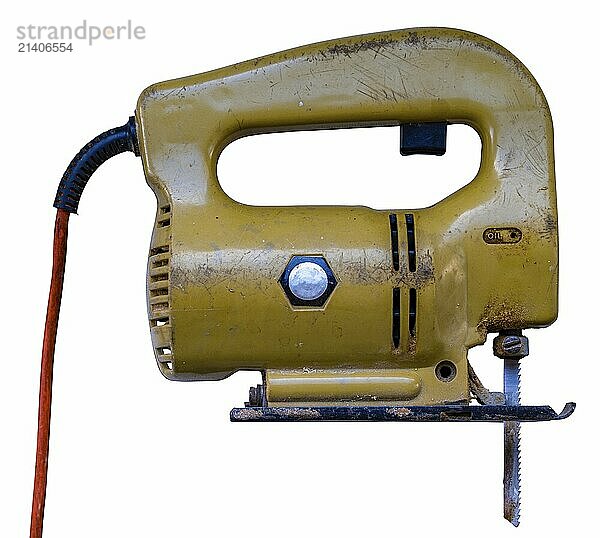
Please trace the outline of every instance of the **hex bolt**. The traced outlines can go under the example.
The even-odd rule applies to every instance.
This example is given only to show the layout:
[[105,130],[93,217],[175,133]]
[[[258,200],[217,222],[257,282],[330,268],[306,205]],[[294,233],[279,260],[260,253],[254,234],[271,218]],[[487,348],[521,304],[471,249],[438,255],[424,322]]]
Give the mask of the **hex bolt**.
[[292,306],[314,307],[319,308],[323,307],[337,285],[337,281],[330,266],[323,256],[299,255],[294,255],[287,263],[281,276],[279,282]]

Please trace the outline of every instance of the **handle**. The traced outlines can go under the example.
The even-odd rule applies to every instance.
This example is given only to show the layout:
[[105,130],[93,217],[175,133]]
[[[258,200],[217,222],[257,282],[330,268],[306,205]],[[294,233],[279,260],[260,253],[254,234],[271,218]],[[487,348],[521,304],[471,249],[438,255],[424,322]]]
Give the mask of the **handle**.
[[358,36],[310,45],[267,56],[210,72],[151,86],[142,93],[138,103],[137,116],[140,127],[140,144],[148,179],[162,184],[178,199],[197,204],[220,194],[216,173],[216,162],[222,149],[234,139],[251,134],[276,131],[388,125],[416,122],[466,123],[474,127],[482,139],[482,164],[478,177],[480,187],[492,190],[501,185],[531,185],[528,194],[540,205],[553,205],[554,185],[551,117],[543,94],[531,74],[511,53],[487,38],[461,30],[424,28]]

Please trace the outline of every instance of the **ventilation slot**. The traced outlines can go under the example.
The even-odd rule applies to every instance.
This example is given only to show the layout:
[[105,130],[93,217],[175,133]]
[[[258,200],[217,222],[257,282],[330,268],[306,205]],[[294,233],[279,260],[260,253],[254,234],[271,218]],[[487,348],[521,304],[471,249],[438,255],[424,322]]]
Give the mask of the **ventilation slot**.
[[159,360],[164,357],[172,355],[172,351],[170,346],[163,346],[161,347],[157,347],[156,350],[159,357]]
[[157,268],[164,267],[168,266],[168,260],[166,257],[165,259],[155,260],[154,259],[151,263],[152,268]]
[[152,303],[151,306],[151,310],[153,313],[160,312],[164,310],[168,310],[169,308],[169,303],[167,302],[160,302],[158,303]]
[[170,346],[162,346],[156,348],[156,355],[159,363],[167,368],[172,371],[173,370],[172,351]]
[[398,227],[397,218],[396,214],[390,214],[389,216],[391,237],[391,245],[393,265],[394,270],[397,271],[399,270],[399,258],[398,235]]
[[171,207],[168,203],[160,206],[158,210],[152,246],[150,250],[148,277],[149,314],[152,339],[157,360],[163,372],[174,372],[174,359],[172,349],[172,331],[170,319],[170,262],[171,250],[170,243]]
[[166,325],[170,323],[170,318],[168,317],[155,317],[150,320],[152,328],[153,327],[161,327]]
[[168,295],[168,288],[164,287],[164,288],[151,289],[150,292],[150,297],[164,296]]
[[408,319],[409,333],[411,337],[415,337],[416,333],[417,306],[417,293],[415,288],[410,288],[409,293],[409,308]]
[[415,235],[415,231],[414,218],[413,214],[406,214],[405,217],[406,222],[407,238],[408,262],[410,272],[416,272],[416,254]]
[[169,253],[169,246],[167,245],[160,245],[162,246],[155,247],[150,249],[150,256],[156,256],[161,254],[165,254]]
[[393,288],[392,301],[392,337],[393,343],[395,348],[398,348],[400,343],[400,288],[397,287]]

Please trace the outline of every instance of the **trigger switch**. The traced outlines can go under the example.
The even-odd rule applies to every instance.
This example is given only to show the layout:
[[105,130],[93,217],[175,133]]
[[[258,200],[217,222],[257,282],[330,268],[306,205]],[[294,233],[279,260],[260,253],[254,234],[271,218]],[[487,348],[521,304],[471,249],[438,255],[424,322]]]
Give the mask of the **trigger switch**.
[[445,154],[446,146],[447,124],[444,122],[431,122],[429,123],[408,123],[400,125],[400,153],[404,156],[419,154],[441,156]]

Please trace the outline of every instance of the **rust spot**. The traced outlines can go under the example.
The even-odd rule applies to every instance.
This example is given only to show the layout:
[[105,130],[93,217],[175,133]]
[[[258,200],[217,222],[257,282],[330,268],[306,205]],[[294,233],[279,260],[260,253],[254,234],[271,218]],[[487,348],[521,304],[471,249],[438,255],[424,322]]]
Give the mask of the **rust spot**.
[[429,251],[424,252],[426,253],[419,254],[417,261],[417,270],[415,274],[415,285],[418,287],[434,282],[435,278],[434,270],[433,261],[432,257]]
[[242,409],[238,409],[237,412],[241,420],[257,420],[262,418],[263,414],[262,409],[258,408],[244,408]]
[[548,212],[544,217],[542,221],[543,222],[542,227],[540,231],[540,235],[545,238],[550,238],[556,234],[557,230],[557,219],[553,213]]
[[408,264],[405,256],[401,254],[400,265],[401,271],[393,274],[394,281],[407,287],[420,288],[435,282],[435,274],[432,254],[428,251],[418,253],[415,273],[408,270]]
[[412,414],[411,410],[405,407],[391,407],[386,409],[386,414],[388,414],[395,417],[401,417],[408,416]]
[[320,413],[316,409],[312,408],[305,408],[305,409],[297,407],[291,408],[279,407],[281,408],[277,408],[277,414],[282,417],[298,419],[317,419],[321,417]]
[[395,40],[388,38],[381,38],[349,43],[344,43],[336,44],[326,49],[324,52],[326,56],[350,56],[355,53],[372,50],[373,51],[378,51],[383,48],[390,46],[395,46]]
[[424,36],[420,36],[415,32],[409,32],[408,37],[404,40],[405,44],[414,47],[423,46],[424,48],[426,44],[426,40]]
[[489,332],[497,332],[501,330],[512,329],[519,329],[524,327],[525,323],[525,310],[523,306],[515,303],[507,304],[506,302],[492,299],[486,306],[482,316],[477,325],[477,330],[484,336]]
[[408,344],[407,351],[409,355],[413,356],[416,354],[417,350],[417,340],[416,336],[415,336],[410,335],[408,340]]

